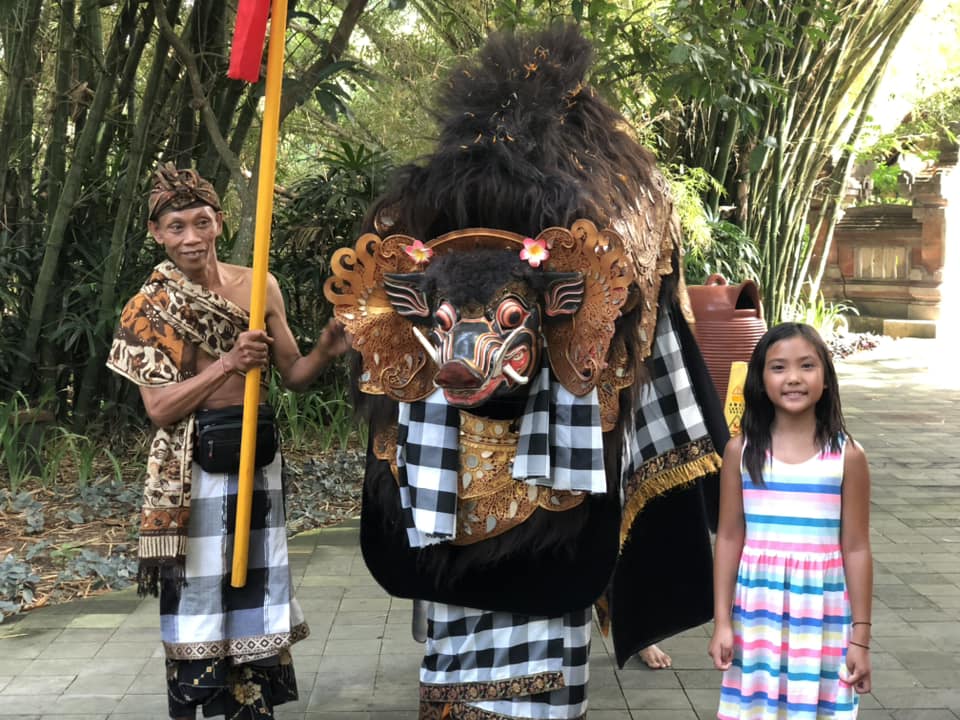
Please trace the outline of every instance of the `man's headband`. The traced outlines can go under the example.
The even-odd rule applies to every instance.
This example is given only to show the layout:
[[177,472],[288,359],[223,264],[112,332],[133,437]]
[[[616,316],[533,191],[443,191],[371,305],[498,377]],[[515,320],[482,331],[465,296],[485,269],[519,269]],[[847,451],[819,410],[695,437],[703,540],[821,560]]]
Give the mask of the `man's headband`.
[[194,169],[177,169],[174,164],[169,162],[159,166],[153,176],[153,185],[149,200],[149,220],[156,220],[162,212],[169,209],[178,210],[199,204],[207,204],[217,211],[221,210],[220,200],[211,183],[204,179]]

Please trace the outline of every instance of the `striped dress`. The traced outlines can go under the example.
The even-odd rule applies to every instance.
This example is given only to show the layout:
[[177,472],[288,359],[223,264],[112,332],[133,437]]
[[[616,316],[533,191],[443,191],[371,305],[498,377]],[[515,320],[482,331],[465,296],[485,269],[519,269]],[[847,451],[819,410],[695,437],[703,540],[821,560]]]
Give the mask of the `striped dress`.
[[738,572],[733,610],[734,658],[732,666],[723,675],[718,719],[723,720],[818,720],[822,718],[849,720],[857,716],[858,699],[852,687],[840,682],[838,673],[845,659],[851,619],[840,543],[841,491],[845,453],[826,452],[796,465],[770,458],[764,471],[764,486],[754,485],[745,469],[741,468],[746,534]]

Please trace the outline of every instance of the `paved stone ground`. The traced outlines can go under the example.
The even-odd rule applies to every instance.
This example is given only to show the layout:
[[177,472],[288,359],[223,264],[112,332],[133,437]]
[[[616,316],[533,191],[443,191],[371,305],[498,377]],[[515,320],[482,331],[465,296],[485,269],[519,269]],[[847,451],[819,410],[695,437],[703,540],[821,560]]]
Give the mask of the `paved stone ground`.
[[[872,534],[876,573],[873,627],[874,691],[863,699],[861,720],[957,720],[960,716],[960,426],[960,374],[953,372],[954,355],[931,340],[900,340],[839,363],[848,427],[866,448],[874,476]],[[370,579],[359,553],[356,522],[292,539],[292,566],[313,635],[294,649],[302,700],[277,709],[280,720],[406,720],[415,718],[419,646],[409,637],[410,602],[392,600]],[[0,720],[137,720],[166,718],[166,710],[156,600],[139,600],[131,590],[36,611],[0,627]],[[634,660],[623,670],[616,670],[608,644],[597,634],[591,659],[590,720],[703,720],[714,717],[720,680],[705,654],[710,628],[704,625],[662,643],[674,658],[673,670],[649,671]]]

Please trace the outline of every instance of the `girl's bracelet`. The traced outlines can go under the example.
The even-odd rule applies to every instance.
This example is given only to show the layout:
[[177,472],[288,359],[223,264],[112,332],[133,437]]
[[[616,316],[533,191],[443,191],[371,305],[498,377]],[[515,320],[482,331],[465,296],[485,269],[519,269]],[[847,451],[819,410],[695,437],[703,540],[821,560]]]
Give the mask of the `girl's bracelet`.
[[852,645],[863,648],[863,649],[870,650],[870,649],[869,645],[860,643],[851,640],[847,642],[851,645]]
[[222,374],[222,376],[226,376],[229,374],[226,368],[224,362],[222,354],[220,357],[219,355],[219,361],[220,367]]
[[872,622],[864,621],[855,621],[851,623],[851,626],[863,625],[872,626]]

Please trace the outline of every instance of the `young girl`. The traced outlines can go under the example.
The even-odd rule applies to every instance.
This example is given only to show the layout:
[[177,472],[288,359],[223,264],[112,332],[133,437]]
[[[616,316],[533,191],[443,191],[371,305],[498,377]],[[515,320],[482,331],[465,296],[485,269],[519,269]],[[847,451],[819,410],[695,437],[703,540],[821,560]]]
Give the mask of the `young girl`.
[[858,694],[871,691],[870,637],[871,627],[872,558],[869,540],[869,470],[863,449],[847,435],[842,415],[837,378],[827,347],[811,326],[786,322],[766,332],[751,356],[744,391],[743,435],[732,438],[725,449],[721,478],[720,518],[715,551],[715,630],[708,649],[716,668],[724,671],[718,718],[746,720],[849,720],[857,716]]

